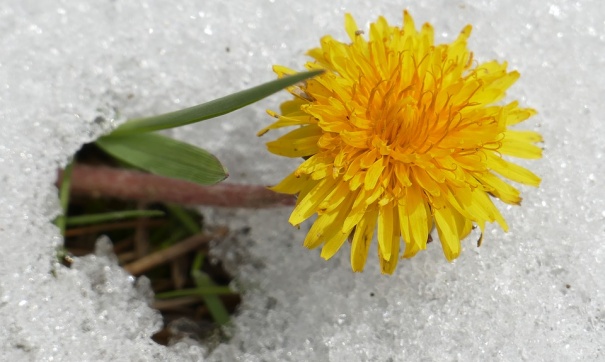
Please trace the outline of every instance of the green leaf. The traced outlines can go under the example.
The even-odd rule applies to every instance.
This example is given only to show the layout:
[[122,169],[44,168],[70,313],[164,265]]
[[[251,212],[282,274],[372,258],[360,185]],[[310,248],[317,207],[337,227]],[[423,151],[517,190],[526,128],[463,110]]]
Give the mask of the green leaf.
[[186,230],[192,234],[195,234],[201,232],[201,229],[198,224],[196,220],[183,208],[176,205],[166,205],[168,210],[178,221]]
[[205,120],[229,113],[266,97],[282,89],[314,76],[323,73],[322,69],[321,70],[299,73],[262,84],[258,86],[245,90],[199,105],[181,110],[151,117],[131,120],[123,124],[113,131],[111,135],[118,135],[131,134],[139,132],[147,132],[177,127]]
[[159,134],[151,133],[144,133],[140,134],[129,134],[120,136],[112,134],[101,138],[96,141],[97,145],[108,154],[137,168],[162,176],[179,179],[205,185],[214,184],[223,180],[228,176],[227,171],[215,156],[202,149]]
[[57,217],[54,222],[60,228],[61,235],[65,235],[66,223],[66,216],[68,212],[70,194],[71,180],[71,175],[73,167],[74,161],[70,159],[70,161],[63,171],[59,194],[61,208],[63,212],[63,214]]
[[164,212],[157,210],[130,210],[126,211],[120,211],[103,213],[68,217],[66,219],[66,226],[74,226],[87,224],[100,223],[108,221],[112,221],[116,220],[129,218],[148,217],[160,216],[164,215]]
[[231,295],[235,293],[227,286],[206,286],[200,288],[184,289],[171,291],[155,294],[155,298],[160,299],[167,299],[183,297],[190,296],[195,296],[220,295]]
[[[224,325],[229,322],[229,314],[226,308],[219,297],[215,294],[199,294],[203,299],[206,306],[214,321],[221,325]],[[215,286],[209,276],[205,273],[199,270],[195,270],[191,273],[197,287],[201,290]]]

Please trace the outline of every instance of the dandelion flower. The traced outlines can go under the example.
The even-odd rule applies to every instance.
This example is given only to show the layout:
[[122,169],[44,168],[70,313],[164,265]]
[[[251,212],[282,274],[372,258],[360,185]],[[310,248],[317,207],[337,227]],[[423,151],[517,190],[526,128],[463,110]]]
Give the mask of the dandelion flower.
[[[298,168],[272,189],[278,192],[298,195],[297,203],[289,219],[291,224],[298,225],[313,215],[318,215],[303,243],[308,248],[322,247],[321,256],[329,260],[349,239],[352,271],[363,271],[371,241],[376,231],[379,261],[382,273],[392,274],[400,257],[409,258],[426,247],[430,232],[435,226],[447,261],[453,261],[461,253],[461,240],[469,234],[474,225],[480,227],[482,239],[486,222],[496,222],[507,232],[507,224],[490,197],[495,197],[508,204],[520,204],[520,191],[506,182],[502,178],[537,187],[541,179],[528,170],[505,159],[502,155],[531,159],[541,157],[540,134],[532,131],[508,129],[537,113],[533,109],[521,108],[516,101],[502,105],[494,104],[505,96],[505,91],[520,77],[517,71],[507,71],[507,64],[493,61],[477,65],[466,45],[472,29],[467,25],[451,44],[434,45],[434,29],[429,23],[417,31],[412,18],[406,10],[403,28],[389,25],[383,17],[371,24],[367,37],[349,14],[345,15],[345,27],[351,42],[343,43],[329,36],[322,37],[320,46],[307,52],[314,60],[306,64],[307,69],[325,69],[324,74],[288,89],[294,98],[283,103],[280,114],[267,111],[278,120],[258,133],[285,127],[297,128],[267,144],[269,151],[278,155],[305,159]],[[274,69],[280,78],[296,71],[276,65]]]

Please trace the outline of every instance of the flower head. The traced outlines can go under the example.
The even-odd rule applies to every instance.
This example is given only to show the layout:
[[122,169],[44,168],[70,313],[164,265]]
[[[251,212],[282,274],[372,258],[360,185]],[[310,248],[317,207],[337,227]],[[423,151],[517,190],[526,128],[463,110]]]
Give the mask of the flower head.
[[[530,171],[505,159],[501,155],[525,158],[541,158],[541,149],[534,144],[543,140],[537,132],[508,129],[535,114],[533,109],[519,107],[518,101],[498,106],[507,89],[520,77],[517,71],[507,71],[507,64],[492,61],[476,65],[466,45],[472,27],[466,26],[451,44],[434,45],[433,26],[425,23],[418,32],[410,15],[404,11],[404,28],[390,26],[382,16],[370,26],[368,40],[350,15],[345,16],[345,26],[351,43],[340,42],[329,36],[321,38],[321,46],[308,52],[314,60],[306,64],[307,69],[326,69],[322,75],[289,89],[294,98],[281,104],[281,114],[268,111],[277,121],[261,131],[259,136],[271,129],[294,126],[294,130],[267,144],[270,153],[288,157],[304,157],[304,163],[272,189],[279,192],[298,195],[297,204],[290,217],[289,222],[296,226],[313,215],[318,214],[304,242],[305,247],[314,248],[322,245],[321,256],[327,260],[340,249],[348,238],[351,242],[351,264],[354,271],[363,270],[371,242],[376,230],[380,266],[383,273],[392,274],[400,257],[409,258],[425,248],[433,225],[437,230],[445,257],[451,261],[460,254],[462,240],[476,224],[483,232],[486,222],[496,222],[507,232],[507,224],[489,196],[510,204],[520,204],[520,192],[501,178],[537,187],[541,180]],[[274,69],[280,77],[295,72],[277,65]]]

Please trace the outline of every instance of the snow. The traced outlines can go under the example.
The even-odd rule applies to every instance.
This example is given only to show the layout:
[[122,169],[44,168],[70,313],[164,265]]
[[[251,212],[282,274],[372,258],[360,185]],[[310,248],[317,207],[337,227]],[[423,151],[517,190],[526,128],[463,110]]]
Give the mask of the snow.
[[[422,1],[405,3],[418,24],[428,21],[434,25],[438,42],[451,41],[466,23],[474,24],[470,47],[479,61],[506,60],[523,75],[508,94],[540,112],[524,126],[541,131],[545,139],[543,160],[524,163],[544,179],[540,189],[524,187],[522,207],[500,207],[512,230],[507,234],[491,226],[480,249],[469,238],[458,261],[446,263],[438,244],[399,266],[394,276],[380,276],[373,250],[364,274],[352,274],[346,249],[327,262],[301,246],[308,223],[298,231],[287,224],[288,208],[258,211],[204,209],[212,221],[237,229],[248,226],[252,229],[218,245],[216,253],[237,277],[235,285],[244,293],[241,309],[234,321],[231,339],[214,350],[185,343],[163,348],[149,339],[162,321],[158,313],[147,307],[150,291],[144,279],[136,281],[117,266],[102,240],[95,255],[78,259],[70,270],[55,262],[55,250],[61,241],[58,230],[49,222],[60,212],[54,183],[56,172],[78,148],[128,118],[160,113],[205,101],[272,79],[272,63],[302,69],[306,50],[317,45],[320,37],[327,33],[344,40],[343,13],[351,12],[361,27],[384,14],[390,22],[401,23],[401,1],[289,1],[255,0],[235,2],[181,0],[176,4],[170,2],[93,0],[84,3],[70,0],[51,2],[6,0],[0,10],[0,230],[0,346],[5,360],[68,361],[99,360],[393,361],[416,360],[605,360],[605,188],[603,126],[605,87],[605,3],[596,1]],[[274,184],[298,163],[269,155],[263,144],[273,136],[255,137],[255,132],[272,121],[264,112],[287,97],[282,93],[227,116],[174,131],[173,135],[213,151],[229,168],[232,182]]]

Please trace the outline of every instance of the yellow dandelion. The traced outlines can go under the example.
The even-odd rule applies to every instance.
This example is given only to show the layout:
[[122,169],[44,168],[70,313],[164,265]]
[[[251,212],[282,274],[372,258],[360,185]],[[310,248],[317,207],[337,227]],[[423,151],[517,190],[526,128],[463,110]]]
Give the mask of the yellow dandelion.
[[[304,157],[304,163],[272,189],[278,192],[298,195],[297,204],[289,219],[291,224],[298,225],[313,215],[318,215],[303,243],[308,248],[322,247],[321,256],[329,260],[349,238],[351,244],[351,263],[353,271],[362,271],[376,229],[379,261],[383,273],[392,274],[400,257],[409,258],[425,248],[432,228],[436,227],[446,259],[450,261],[460,255],[461,242],[476,224],[483,232],[486,222],[496,222],[507,232],[507,224],[491,200],[490,195],[510,204],[520,204],[520,191],[500,178],[538,187],[541,179],[525,168],[503,159],[502,155],[531,159],[541,157],[541,149],[534,144],[543,140],[537,132],[508,129],[537,113],[532,109],[520,107],[517,101],[502,105],[493,104],[503,98],[507,89],[519,78],[519,72],[507,70],[507,64],[493,61],[477,65],[466,45],[472,28],[467,25],[452,44],[434,45],[434,29],[429,23],[417,31],[412,18],[406,10],[403,28],[391,26],[382,17],[370,25],[368,41],[350,14],[345,16],[345,26],[351,43],[342,43],[327,35],[321,39],[321,46],[307,52],[315,60],[306,64],[307,69],[326,69],[322,75],[289,89],[294,98],[281,104],[281,114],[268,111],[277,121],[261,131],[261,135],[272,129],[293,126],[297,128],[267,145],[270,152],[287,157]],[[296,71],[275,65],[274,69],[280,78]]]

